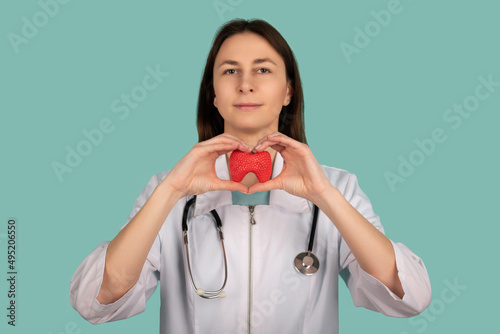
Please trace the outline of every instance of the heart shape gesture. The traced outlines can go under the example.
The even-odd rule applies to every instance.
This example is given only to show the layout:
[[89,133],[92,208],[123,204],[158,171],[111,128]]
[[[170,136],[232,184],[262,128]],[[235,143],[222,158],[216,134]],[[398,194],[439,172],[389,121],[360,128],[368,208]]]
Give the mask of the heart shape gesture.
[[272,174],[272,161],[270,153],[268,151],[264,151],[256,153],[246,153],[239,150],[234,150],[231,154],[229,160],[229,170],[233,181],[238,182],[242,181],[245,176],[250,172],[253,172],[261,183],[269,180]]

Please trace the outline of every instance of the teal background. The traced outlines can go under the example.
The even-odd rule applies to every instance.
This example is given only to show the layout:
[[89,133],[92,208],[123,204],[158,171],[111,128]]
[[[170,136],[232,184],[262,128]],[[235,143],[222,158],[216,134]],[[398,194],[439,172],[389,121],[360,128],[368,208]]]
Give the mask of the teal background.
[[[491,332],[496,326],[498,290],[498,219],[500,86],[456,129],[443,119],[446,110],[474,94],[480,75],[500,83],[499,2],[487,1],[400,1],[401,11],[348,62],[340,47],[342,42],[354,45],[355,29],[375,20],[369,12],[387,9],[389,1],[232,1],[229,10],[219,15],[211,1],[69,1],[16,53],[8,37],[9,33],[21,34],[24,16],[33,23],[33,16],[43,9],[37,0],[0,3],[0,93],[1,123],[0,262],[4,278],[6,271],[6,220],[14,216],[18,222],[18,326],[12,328],[6,324],[6,279],[0,279],[1,333],[62,333],[74,323],[81,333],[158,333],[159,321],[159,288],[148,302],[146,312],[126,320],[93,326],[71,308],[68,296],[69,282],[79,263],[103,240],[111,240],[125,222],[136,197],[152,175],[173,167],[197,141],[195,122],[197,96],[204,63],[217,28],[232,18],[263,18],[276,27],[290,44],[299,64],[305,99],[306,132],[309,145],[320,164],[343,168],[357,175],[362,189],[367,193],[390,239],[403,243],[424,260],[432,282],[433,302],[423,314],[412,320],[392,318],[355,306],[345,285],[340,284],[340,333],[391,333],[398,334]],[[67,145],[73,148],[85,138],[81,131],[94,129],[107,117],[115,127],[72,172],[59,181],[50,165],[55,161],[64,163]],[[429,138],[434,128],[442,128],[447,137],[404,182],[391,189],[384,176],[385,171],[397,172],[400,155],[407,158],[418,149],[414,141]],[[170,73],[124,120],[111,110],[111,102],[141,83],[148,66]],[[447,280],[466,286],[451,304],[442,302]]]

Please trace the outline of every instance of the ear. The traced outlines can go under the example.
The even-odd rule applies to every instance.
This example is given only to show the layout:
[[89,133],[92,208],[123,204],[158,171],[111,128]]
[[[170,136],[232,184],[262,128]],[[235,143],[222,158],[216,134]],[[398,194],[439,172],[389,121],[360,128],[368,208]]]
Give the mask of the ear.
[[290,81],[287,86],[287,89],[286,96],[283,103],[284,106],[287,106],[290,102],[293,95],[293,89]]
[[215,107],[217,108],[217,103],[215,95],[214,96],[214,102],[213,102]]

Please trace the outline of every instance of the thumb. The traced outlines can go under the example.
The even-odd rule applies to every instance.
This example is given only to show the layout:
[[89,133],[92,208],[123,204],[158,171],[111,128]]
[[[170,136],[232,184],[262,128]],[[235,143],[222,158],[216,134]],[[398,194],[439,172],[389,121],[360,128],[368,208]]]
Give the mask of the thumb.
[[278,188],[278,184],[275,180],[274,178],[263,183],[257,183],[253,185],[248,188],[248,194],[251,194],[257,192],[265,192],[269,190],[276,189]]
[[244,185],[240,183],[230,180],[222,180],[218,182],[216,191],[217,190],[224,190],[235,191],[239,191],[245,194],[249,193],[248,192],[248,188]]

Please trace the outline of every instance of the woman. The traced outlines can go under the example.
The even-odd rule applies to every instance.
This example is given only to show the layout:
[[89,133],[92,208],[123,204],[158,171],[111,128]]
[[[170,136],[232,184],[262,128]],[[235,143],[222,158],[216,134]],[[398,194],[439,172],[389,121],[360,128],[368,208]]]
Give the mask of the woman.
[[[200,89],[198,105],[198,123],[199,141],[172,169],[153,176],[138,197],[125,225],[111,242],[103,242],[80,264],[71,281],[70,296],[73,307],[86,319],[94,324],[127,318],[144,311],[146,301],[154,291],[159,279],[161,287],[161,333],[338,333],[338,278],[340,273],[348,286],[355,304],[393,317],[409,317],[421,313],[430,303],[431,291],[428,275],[422,260],[401,243],[395,243],[384,236],[384,230],[367,197],[360,188],[355,175],[344,170],[319,164],[306,143],[303,120],[303,101],[300,77],[293,53],[279,32],[263,20],[232,20],[219,29],[208,57]],[[248,173],[241,182],[232,181],[229,172],[230,156],[237,150],[249,153],[270,152],[272,175],[266,182],[259,182],[255,174]],[[314,230],[315,234],[312,251],[320,261],[319,267],[303,258],[297,270],[293,266],[295,255],[307,250],[307,243]],[[226,267],[211,210],[220,215],[227,259],[227,283],[221,293]],[[196,195],[193,206],[188,209],[189,266],[181,226],[185,205]],[[313,230],[313,205],[318,206],[317,224]]]

